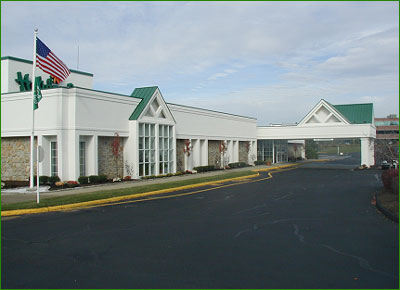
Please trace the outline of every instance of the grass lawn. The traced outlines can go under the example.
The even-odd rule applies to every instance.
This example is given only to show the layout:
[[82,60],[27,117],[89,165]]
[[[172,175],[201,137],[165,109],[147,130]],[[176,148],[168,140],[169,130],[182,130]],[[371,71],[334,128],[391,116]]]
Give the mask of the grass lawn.
[[[339,152],[346,153],[351,153],[360,152],[360,144],[341,144],[339,147]],[[338,146],[330,146],[322,147],[322,145],[319,149],[320,153],[333,154],[337,154],[338,152]]]
[[113,190],[106,190],[98,192],[88,193],[83,193],[72,195],[68,195],[57,197],[42,199],[39,205],[34,201],[6,204],[1,206],[2,211],[21,209],[39,208],[52,206],[69,204],[82,202],[103,199],[120,196],[143,193],[159,190],[173,188],[182,186],[215,181],[232,178],[246,176],[256,174],[249,170],[247,171],[239,171],[213,176],[205,177],[201,177],[193,179],[185,179],[183,180],[170,182],[166,181],[165,183],[136,186],[128,188]]

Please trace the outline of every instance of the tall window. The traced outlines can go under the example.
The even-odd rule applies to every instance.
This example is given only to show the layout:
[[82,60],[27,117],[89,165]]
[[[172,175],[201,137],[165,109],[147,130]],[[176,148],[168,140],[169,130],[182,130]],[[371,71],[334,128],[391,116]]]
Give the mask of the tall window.
[[155,125],[153,124],[140,123],[139,126],[139,175],[144,176],[155,175]]
[[85,155],[86,157],[85,150],[85,142],[79,142],[79,151],[80,169],[80,176],[86,176],[86,165],[85,167],[86,160]]
[[173,137],[172,126],[164,125],[159,125],[159,174],[164,174],[172,172],[173,158]]
[[57,142],[53,141],[52,143],[51,141],[51,150],[50,154],[51,168],[51,176],[58,176],[58,163],[57,146]]
[[273,140],[258,140],[257,143],[257,150],[258,160],[266,161],[268,160],[272,161],[273,157]]

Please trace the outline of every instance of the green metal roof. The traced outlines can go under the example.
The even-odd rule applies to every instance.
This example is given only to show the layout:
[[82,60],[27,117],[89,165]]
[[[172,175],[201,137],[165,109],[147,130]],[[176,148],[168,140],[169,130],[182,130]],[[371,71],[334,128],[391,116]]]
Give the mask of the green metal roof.
[[373,104],[371,103],[366,103],[364,104],[355,104],[337,105],[333,105],[334,108],[346,118],[350,123],[355,124],[362,124],[369,123],[373,124]]
[[137,120],[147,105],[154,93],[158,88],[157,86],[152,86],[154,87],[150,87],[136,88],[135,89],[131,95],[131,97],[139,98],[142,99],[141,101],[130,116],[129,120]]

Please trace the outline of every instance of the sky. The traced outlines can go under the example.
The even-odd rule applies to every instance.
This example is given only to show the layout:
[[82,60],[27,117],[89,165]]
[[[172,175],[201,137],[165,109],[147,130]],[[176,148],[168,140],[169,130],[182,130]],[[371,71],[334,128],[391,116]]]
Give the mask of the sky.
[[39,37],[69,68],[94,73],[94,89],[128,95],[137,87],[158,86],[166,102],[204,108],[257,118],[258,125],[299,122],[321,98],[333,104],[373,103],[375,117],[385,117],[390,114],[399,114],[399,5],[398,1],[376,2],[268,2],[195,2],[83,2],[31,1],[27,2],[1,1],[1,56],[12,56],[32,60],[33,30],[39,28]]

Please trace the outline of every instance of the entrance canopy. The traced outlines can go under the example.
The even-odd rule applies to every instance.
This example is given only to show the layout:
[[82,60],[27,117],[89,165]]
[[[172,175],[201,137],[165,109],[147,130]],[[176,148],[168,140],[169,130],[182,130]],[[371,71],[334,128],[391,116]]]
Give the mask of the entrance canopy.
[[374,123],[373,104],[367,104],[333,105],[322,99],[297,125],[285,126],[271,126],[257,127],[257,140],[286,140],[309,139],[350,139],[361,138],[361,164],[368,166],[374,165],[374,140],[376,137],[376,129]]

